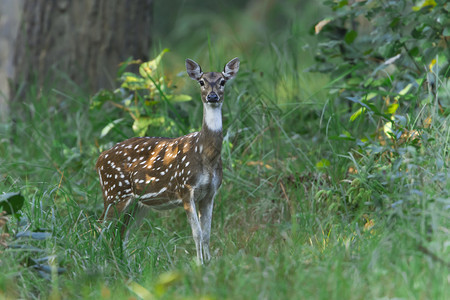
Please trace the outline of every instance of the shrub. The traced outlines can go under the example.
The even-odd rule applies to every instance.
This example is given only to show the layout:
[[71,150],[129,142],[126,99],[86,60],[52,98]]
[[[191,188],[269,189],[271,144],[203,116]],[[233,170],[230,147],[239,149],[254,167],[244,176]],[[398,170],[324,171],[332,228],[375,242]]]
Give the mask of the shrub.
[[[176,127],[184,129],[183,125],[178,118],[169,118],[167,114],[167,110],[162,109],[165,104],[173,108],[174,103],[179,102],[190,101],[191,97],[187,95],[175,94],[173,83],[162,74],[161,67],[161,60],[168,49],[164,49],[156,58],[148,62],[143,62],[130,59],[123,63],[118,73],[118,77],[121,82],[120,87],[113,91],[109,90],[101,90],[91,99],[91,109],[98,110],[102,110],[104,103],[110,103],[121,111],[127,113],[128,117],[123,118],[120,114],[108,122],[101,132],[101,137],[105,136],[118,124],[126,120],[123,119],[131,118],[132,122],[131,128],[136,136],[145,136],[150,127]],[[134,64],[139,64],[139,74],[135,74],[130,72],[125,72],[125,68]]]
[[[320,40],[315,64],[309,71],[330,73],[333,84],[330,94],[337,104],[348,103],[348,114],[341,114],[343,127],[336,135],[328,137],[333,140],[349,140],[355,142],[350,159],[351,168],[356,172],[348,172],[352,180],[358,180],[358,186],[376,186],[379,192],[365,193],[363,197],[356,197],[353,201],[360,200],[376,207],[397,203],[396,197],[392,196],[394,192],[403,190],[408,195],[415,189],[411,183],[412,177],[422,182],[424,175],[419,169],[437,156],[440,148],[434,142],[448,115],[449,92],[450,54],[448,50],[450,39],[450,4],[446,1],[426,0],[414,6],[413,1],[326,1],[325,4],[331,8],[331,16],[317,23],[312,30]],[[347,190],[347,197],[359,190],[352,183]],[[438,149],[429,153],[424,149]]]

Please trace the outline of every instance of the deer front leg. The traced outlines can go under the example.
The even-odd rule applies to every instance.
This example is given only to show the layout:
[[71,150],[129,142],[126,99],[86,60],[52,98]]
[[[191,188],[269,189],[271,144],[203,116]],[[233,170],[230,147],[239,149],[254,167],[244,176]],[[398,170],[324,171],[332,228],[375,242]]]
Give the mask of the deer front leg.
[[212,214],[215,194],[211,197],[207,197],[202,200],[199,204],[199,211],[201,227],[202,232],[202,236],[203,256],[206,261],[209,261],[211,257],[209,249],[210,235],[211,230]]
[[202,247],[202,231],[199,220],[196,210],[196,207],[193,195],[193,192],[191,192],[190,200],[184,201],[184,208],[186,212],[188,220],[190,224],[192,231],[193,237],[196,247],[197,257],[197,261],[199,264],[203,264]]

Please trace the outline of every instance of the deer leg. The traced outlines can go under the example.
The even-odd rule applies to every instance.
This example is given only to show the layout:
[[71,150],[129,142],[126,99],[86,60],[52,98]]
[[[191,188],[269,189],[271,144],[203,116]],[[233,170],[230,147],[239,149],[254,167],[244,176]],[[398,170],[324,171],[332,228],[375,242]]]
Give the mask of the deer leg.
[[196,247],[197,257],[197,261],[199,264],[203,264],[202,247],[202,231],[199,220],[196,210],[196,207],[193,195],[193,191],[192,191],[189,199],[184,202],[184,208],[186,212],[188,220],[190,224],[192,231],[193,237]]
[[124,242],[124,246],[128,244],[130,233],[135,232],[139,229],[148,213],[149,208],[144,205],[142,205],[139,201],[135,201],[135,203],[131,204],[127,210],[128,210],[125,215],[122,225],[121,236]]
[[215,194],[211,197],[205,197],[199,204],[199,212],[202,234],[202,238],[203,254],[205,261],[209,261],[211,257],[210,254],[209,247],[211,227],[212,215]]

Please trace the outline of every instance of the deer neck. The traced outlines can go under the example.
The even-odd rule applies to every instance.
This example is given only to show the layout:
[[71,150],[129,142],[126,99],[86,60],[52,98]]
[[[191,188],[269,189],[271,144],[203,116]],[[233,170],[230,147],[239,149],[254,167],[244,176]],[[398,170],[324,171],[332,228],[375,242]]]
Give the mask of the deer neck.
[[214,105],[203,103],[204,111],[202,129],[200,133],[200,143],[203,147],[202,155],[204,156],[204,162],[214,164],[220,161],[221,150],[222,146],[223,137],[222,128],[222,105],[221,103]]

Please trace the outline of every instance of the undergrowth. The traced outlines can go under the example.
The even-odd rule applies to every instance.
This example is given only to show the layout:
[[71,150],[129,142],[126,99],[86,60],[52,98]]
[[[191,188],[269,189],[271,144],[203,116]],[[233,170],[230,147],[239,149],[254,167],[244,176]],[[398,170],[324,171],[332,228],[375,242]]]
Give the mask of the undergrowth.
[[[151,213],[141,229],[132,236],[128,249],[123,250],[115,237],[117,228],[97,223],[103,206],[94,163],[100,152],[116,142],[137,134],[178,136],[200,129],[202,114],[198,88],[185,76],[174,76],[184,70],[184,49],[171,50],[162,58],[160,73],[151,89],[135,93],[118,82],[118,91],[104,91],[93,97],[78,91],[63,91],[52,85],[41,88],[30,86],[23,101],[15,104],[11,121],[2,125],[0,145],[0,190],[1,194],[20,192],[26,202],[19,213],[6,219],[0,215],[0,298],[20,298],[185,299],[365,299],[369,298],[444,299],[449,292],[448,271],[450,259],[448,249],[449,217],[449,89],[448,72],[436,72],[435,94],[427,85],[415,84],[413,96],[403,90],[408,84],[402,74],[395,78],[404,83],[391,85],[378,74],[378,85],[361,87],[368,78],[356,80],[350,76],[365,77],[366,67],[373,71],[383,62],[348,72],[324,75],[303,72],[311,66],[315,48],[314,39],[306,36],[306,26],[293,15],[288,4],[278,7],[290,23],[281,33],[271,32],[274,41],[262,42],[264,47],[211,38],[200,47],[205,53],[189,53],[189,57],[215,70],[237,54],[241,59],[241,69],[236,80],[227,86],[224,108],[223,183],[215,203],[211,244],[213,260],[201,268],[194,263],[195,249],[184,211],[180,209]],[[339,37],[347,46],[359,42],[355,33]],[[192,100],[172,101],[162,94],[192,96]],[[409,101],[397,110],[386,98]],[[377,96],[368,100],[365,87]],[[150,121],[152,113],[157,113],[157,121]],[[352,24],[341,20],[340,27]],[[213,46],[213,41],[228,47]]]

